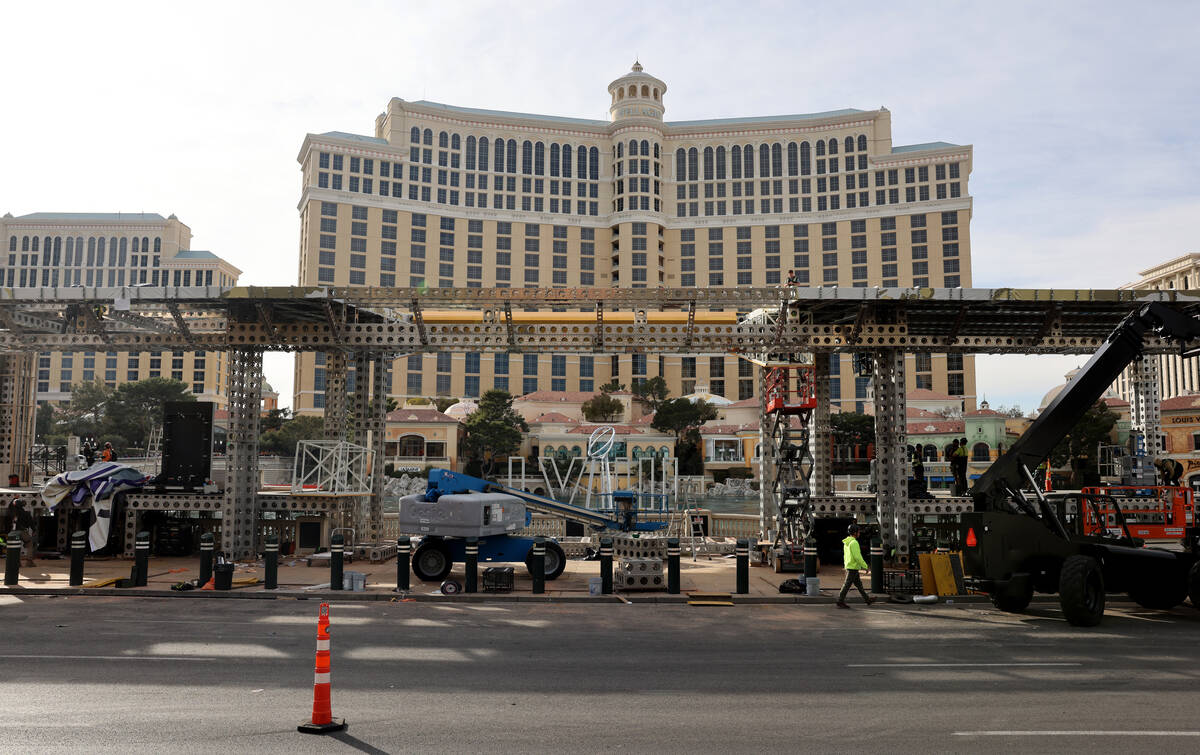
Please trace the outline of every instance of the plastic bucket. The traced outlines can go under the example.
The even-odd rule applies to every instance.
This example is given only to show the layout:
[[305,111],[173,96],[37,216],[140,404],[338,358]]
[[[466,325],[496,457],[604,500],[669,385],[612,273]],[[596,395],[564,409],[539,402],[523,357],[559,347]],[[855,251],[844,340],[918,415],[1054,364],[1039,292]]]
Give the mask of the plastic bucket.
[[589,590],[588,591],[590,596],[598,596],[602,594],[602,578],[598,577],[589,578],[588,586]]
[[214,586],[215,590],[231,590],[234,570],[234,565],[231,563],[220,563],[213,566]]
[[820,581],[819,577],[806,578],[806,595],[812,597],[820,597]]
[[365,573],[356,571],[347,571],[343,573],[343,589],[349,591],[365,591]]

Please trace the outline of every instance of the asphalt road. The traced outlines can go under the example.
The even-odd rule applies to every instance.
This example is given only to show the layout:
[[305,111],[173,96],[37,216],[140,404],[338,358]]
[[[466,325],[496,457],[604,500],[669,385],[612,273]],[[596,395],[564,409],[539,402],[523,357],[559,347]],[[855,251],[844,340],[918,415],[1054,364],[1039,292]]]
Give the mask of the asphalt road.
[[317,602],[294,601],[97,598],[22,598],[0,595],[0,751],[243,752],[497,752],[962,751],[1187,751],[1200,748],[1200,613],[1186,606],[1165,614],[1118,603],[1098,629],[1070,628],[1050,603],[1021,618],[976,605],[835,608],[829,605],[705,607],[655,605],[336,603],[332,606],[333,715],[349,720],[349,731],[323,739],[296,733],[295,726],[310,715]]

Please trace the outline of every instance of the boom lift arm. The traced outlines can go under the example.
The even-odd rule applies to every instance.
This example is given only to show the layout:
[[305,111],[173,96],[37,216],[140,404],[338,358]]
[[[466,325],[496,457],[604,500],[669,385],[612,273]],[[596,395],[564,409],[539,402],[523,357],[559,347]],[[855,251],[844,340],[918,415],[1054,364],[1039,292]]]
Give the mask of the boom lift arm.
[[[1041,413],[1020,438],[979,477],[971,491],[976,511],[1011,511],[1010,502],[1026,513],[1037,516],[1033,502],[1029,502],[1020,492],[1032,470],[1042,463],[1088,408],[1098,400],[1126,367],[1141,355],[1147,330],[1180,343],[1182,356],[1193,356],[1200,350],[1185,350],[1182,344],[1200,337],[1200,320],[1157,302],[1151,302],[1130,314],[1115,328],[1106,342],[1068,384]],[[1042,516],[1052,522],[1060,535],[1066,535],[1050,508],[1039,498]]]

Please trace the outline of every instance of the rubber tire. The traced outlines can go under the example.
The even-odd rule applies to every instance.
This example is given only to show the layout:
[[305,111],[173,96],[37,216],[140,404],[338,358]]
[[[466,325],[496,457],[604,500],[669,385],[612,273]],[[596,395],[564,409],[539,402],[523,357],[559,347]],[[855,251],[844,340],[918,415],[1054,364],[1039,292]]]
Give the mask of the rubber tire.
[[453,563],[447,547],[441,540],[435,541],[423,542],[412,555],[412,569],[415,576],[421,581],[441,583],[451,571]]
[[1060,604],[1065,617],[1072,626],[1089,627],[1098,625],[1103,618],[1105,603],[1105,592],[1103,574],[1099,564],[1093,557],[1081,555],[1072,555],[1064,561],[1060,574],[1059,588]]
[[1031,601],[1034,592],[1032,582],[1029,582],[1026,590],[1019,594],[1015,594],[1011,591],[989,594],[993,606],[999,610],[1011,613],[1021,613],[1027,608]]
[[1188,587],[1189,597],[1194,608],[1200,609],[1200,561],[1197,561],[1190,569],[1188,581]]
[[1181,604],[1188,598],[1189,590],[1189,582],[1187,577],[1180,575],[1180,579],[1173,583],[1156,583],[1143,586],[1138,589],[1130,590],[1129,597],[1143,608],[1157,610],[1170,610]]
[[[545,545],[546,552],[544,565],[545,569],[544,580],[549,581],[557,579],[565,569],[566,560],[565,553],[557,542],[546,540]],[[533,571],[532,547],[527,555],[525,562],[527,570],[532,577]]]

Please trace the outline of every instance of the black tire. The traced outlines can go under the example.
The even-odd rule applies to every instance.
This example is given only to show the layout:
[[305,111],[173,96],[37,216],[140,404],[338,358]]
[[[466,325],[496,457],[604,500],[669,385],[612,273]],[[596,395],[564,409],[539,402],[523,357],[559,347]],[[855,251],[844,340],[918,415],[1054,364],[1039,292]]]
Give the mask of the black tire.
[[1034,592],[1032,583],[1027,583],[1025,588],[1011,589],[1005,592],[989,594],[989,596],[994,607],[1004,612],[1019,613],[1024,611],[1030,603]]
[[1189,590],[1188,578],[1181,574],[1176,578],[1172,578],[1168,581],[1139,586],[1129,591],[1129,597],[1136,603],[1144,608],[1158,610],[1170,610],[1181,604],[1188,598]]
[[1200,610],[1200,561],[1197,561],[1190,570],[1188,581],[1188,594],[1193,607]]
[[442,582],[452,569],[452,560],[445,543],[439,540],[424,541],[413,554],[412,561],[412,569],[417,578],[426,582]]
[[1064,562],[1060,574],[1059,594],[1061,607],[1068,622],[1074,626],[1088,627],[1098,625],[1103,617],[1105,605],[1105,592],[1103,575],[1099,563],[1092,557],[1080,555],[1069,556]]
[[[565,569],[566,558],[565,553],[558,543],[547,540],[545,544],[544,569],[544,579],[548,581],[557,579]],[[532,577],[533,571],[532,546],[527,556],[525,562],[527,569]]]

